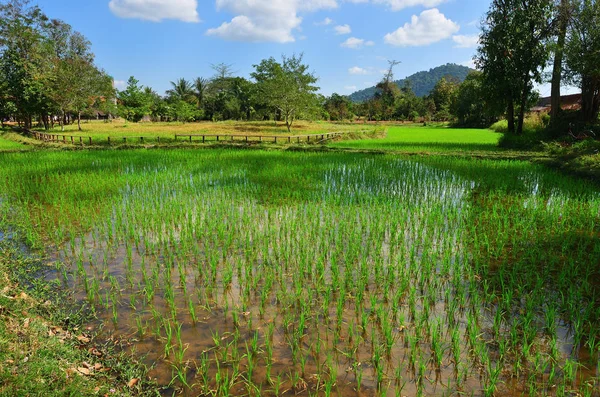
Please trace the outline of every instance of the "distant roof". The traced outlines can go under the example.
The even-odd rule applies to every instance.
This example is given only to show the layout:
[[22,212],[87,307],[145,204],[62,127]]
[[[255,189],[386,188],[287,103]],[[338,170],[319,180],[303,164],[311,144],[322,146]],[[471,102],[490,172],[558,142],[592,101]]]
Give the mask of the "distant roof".
[[[581,94],[574,94],[570,95],[561,96],[561,108],[565,109],[570,108],[577,107],[574,105],[580,105],[582,96]],[[551,97],[543,97],[545,98],[540,98],[535,107],[551,107]]]

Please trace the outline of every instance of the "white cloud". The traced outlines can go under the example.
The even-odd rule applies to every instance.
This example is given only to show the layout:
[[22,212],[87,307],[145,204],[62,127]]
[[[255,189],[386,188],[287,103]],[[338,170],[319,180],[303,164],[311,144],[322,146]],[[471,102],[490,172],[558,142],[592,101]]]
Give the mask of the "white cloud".
[[326,26],[330,25],[334,22],[331,18],[327,17],[322,21],[316,22],[315,21],[315,25],[320,26]]
[[132,18],[159,22],[165,19],[171,19],[180,20],[184,22],[199,22],[200,20],[197,10],[197,0],[111,0],[109,3],[109,8],[113,14],[121,18]]
[[285,43],[295,41],[292,30],[299,29],[302,19],[298,14],[302,12],[307,12],[330,8],[337,8],[337,0],[216,0],[217,9],[227,11],[237,15],[229,22],[225,22],[216,28],[209,29],[206,34],[220,37],[227,40],[251,42],[272,42]]
[[353,67],[348,69],[349,74],[354,75],[365,75],[369,74],[368,70],[365,69],[357,66],[355,66]]
[[454,48],[475,48],[478,46],[479,42],[479,35],[454,35],[456,36],[452,36],[453,40],[456,44]]
[[127,86],[127,82],[123,80],[114,80],[113,83],[113,87],[119,90],[124,90]]
[[351,27],[347,24],[343,25],[339,25],[334,28],[336,35],[343,35],[350,34],[351,32]]
[[352,92],[357,90],[357,86],[353,85],[349,86],[346,86],[344,87],[346,91],[352,91]]
[[368,41],[354,37],[350,37],[340,45],[343,47],[353,49],[359,49],[363,47],[364,46],[373,46],[375,43],[372,41]]
[[[411,7],[420,6],[428,8],[435,7],[445,2],[447,0],[371,0],[372,3],[381,4],[387,5],[392,11],[399,11],[403,9]],[[346,0],[347,2],[354,3],[366,3],[370,0]]]
[[472,69],[477,69],[476,67],[475,60],[473,59],[466,61],[459,64],[468,67]]
[[449,37],[458,32],[460,28],[458,24],[446,18],[438,9],[434,9],[423,11],[419,16],[413,15],[410,22],[399,28],[394,32],[386,34],[384,38],[385,42],[391,45],[403,47],[412,46],[425,46],[440,41]]

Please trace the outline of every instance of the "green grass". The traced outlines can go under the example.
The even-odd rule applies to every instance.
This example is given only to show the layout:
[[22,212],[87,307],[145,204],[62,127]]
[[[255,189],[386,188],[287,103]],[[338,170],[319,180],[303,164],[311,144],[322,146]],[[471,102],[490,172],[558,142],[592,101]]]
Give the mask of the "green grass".
[[[141,366],[132,364],[131,359],[115,351],[114,347],[97,344],[81,323],[80,303],[70,301],[67,294],[56,292],[57,285],[44,282],[40,273],[48,267],[33,256],[24,254],[15,242],[2,240],[6,237],[0,233],[0,396],[91,396],[104,395],[127,396],[137,395],[143,391],[150,396],[155,386],[148,387],[149,383],[144,378],[146,370]],[[139,379],[134,387],[128,386],[130,379]]]
[[388,127],[386,139],[349,141],[339,142],[331,145],[339,148],[372,149],[400,152],[421,153],[433,153],[471,151],[498,151],[498,144],[501,134],[483,129],[458,129],[441,126],[434,127],[424,126],[403,127]]

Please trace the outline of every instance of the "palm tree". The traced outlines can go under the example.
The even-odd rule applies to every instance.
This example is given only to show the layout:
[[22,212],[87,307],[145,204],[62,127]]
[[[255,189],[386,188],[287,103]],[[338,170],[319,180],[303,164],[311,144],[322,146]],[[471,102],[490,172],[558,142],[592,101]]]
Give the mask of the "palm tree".
[[199,77],[195,79],[194,84],[195,91],[194,94],[195,95],[197,100],[198,108],[201,108],[204,99],[205,93],[210,83],[210,81],[204,78],[200,77]]
[[192,84],[184,78],[181,78],[174,82],[171,81],[172,89],[166,91],[168,96],[172,99],[177,100],[181,100],[189,103],[193,103],[195,99],[195,94],[194,89]]

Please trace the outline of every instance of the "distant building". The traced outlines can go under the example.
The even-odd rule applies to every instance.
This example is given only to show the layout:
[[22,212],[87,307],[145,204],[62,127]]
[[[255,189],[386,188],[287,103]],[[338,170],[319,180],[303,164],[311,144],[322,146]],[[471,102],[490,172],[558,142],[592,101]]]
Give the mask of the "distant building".
[[[573,94],[569,95],[561,96],[561,102],[560,100],[562,110],[578,110],[581,108],[582,94]],[[545,98],[540,98],[536,105],[531,109],[531,113],[550,113],[552,108],[551,105],[551,97],[543,97]]]

